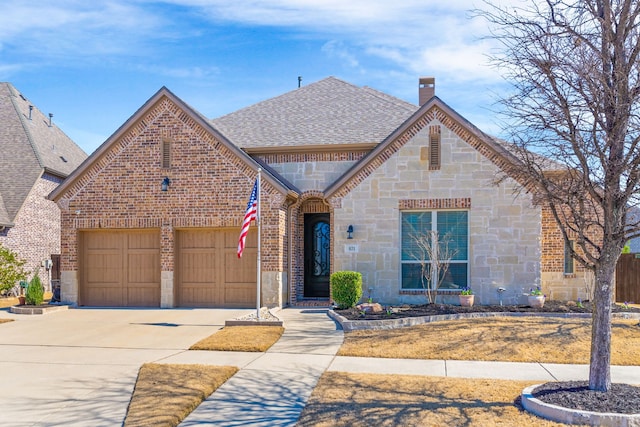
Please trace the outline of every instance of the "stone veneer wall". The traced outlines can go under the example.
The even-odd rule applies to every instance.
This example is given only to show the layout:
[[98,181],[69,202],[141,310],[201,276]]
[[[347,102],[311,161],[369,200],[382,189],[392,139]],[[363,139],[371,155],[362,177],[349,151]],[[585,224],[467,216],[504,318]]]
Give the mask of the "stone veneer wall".
[[[475,292],[477,304],[498,303],[498,287],[504,287],[508,290],[503,295],[504,303],[516,303],[522,301],[522,295],[530,287],[540,283],[540,235],[541,213],[539,208],[533,207],[531,195],[513,193],[514,183],[510,178],[496,186],[492,183],[499,168],[434,117],[384,162],[339,200],[334,200],[334,230],[345,230],[350,223],[354,226],[354,238],[348,241],[342,233],[334,233],[334,271],[353,270],[363,273],[365,297],[371,287],[374,300],[386,303],[425,303],[425,296],[401,291],[400,260],[400,228],[401,208],[409,206],[444,206],[448,208],[459,206],[458,200],[469,200],[469,284]],[[428,156],[421,156],[421,150],[429,145],[429,126],[441,126],[441,169],[429,171]],[[357,245],[357,253],[347,252],[346,245]]]
[[[62,212],[61,273],[62,297],[65,302],[77,303],[79,286],[78,235],[79,230],[156,228],[161,230],[161,307],[172,307],[174,303],[174,244],[176,228],[212,228],[233,227],[239,229],[255,177],[254,171],[170,99],[163,97],[123,134],[62,196],[58,203]],[[262,294],[263,302],[273,305],[281,305],[283,291],[278,289],[286,278],[286,205],[284,197],[263,178],[262,183],[262,271],[266,285]],[[162,169],[161,147],[164,140],[171,140],[171,169]],[[172,181],[168,191],[162,192],[159,186],[166,175]]]
[[56,204],[45,198],[62,182],[61,178],[45,173],[38,179],[16,217],[14,227],[8,228],[0,232],[0,244],[16,252],[22,260],[26,261],[24,267],[28,274],[29,280],[37,272],[44,286],[49,289],[49,277],[48,272],[42,265],[43,261],[51,258],[51,254],[60,254],[60,210]]
[[313,151],[299,153],[261,154],[255,156],[265,162],[278,173],[303,192],[312,191],[322,191],[344,174],[347,170],[369,152],[358,149],[351,151],[346,151],[342,150],[317,152]]

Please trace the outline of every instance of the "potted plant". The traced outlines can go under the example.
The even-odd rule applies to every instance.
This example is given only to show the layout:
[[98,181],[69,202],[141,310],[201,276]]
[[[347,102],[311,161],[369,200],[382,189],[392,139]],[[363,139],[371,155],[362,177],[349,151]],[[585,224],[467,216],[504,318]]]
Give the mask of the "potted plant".
[[469,307],[473,306],[474,302],[474,295],[472,290],[470,287],[466,287],[461,290],[461,292],[459,295],[459,301],[461,306],[465,306]]
[[545,301],[545,296],[538,285],[535,289],[531,287],[528,297],[528,305],[533,308],[543,308]]

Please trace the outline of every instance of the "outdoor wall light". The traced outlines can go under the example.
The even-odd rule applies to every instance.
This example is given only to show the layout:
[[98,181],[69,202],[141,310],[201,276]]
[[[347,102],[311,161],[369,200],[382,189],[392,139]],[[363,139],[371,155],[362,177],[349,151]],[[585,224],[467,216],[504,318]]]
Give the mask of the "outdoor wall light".
[[353,237],[352,235],[354,231],[353,225],[349,225],[347,229],[347,233],[348,235],[347,239],[353,239]]
[[164,178],[161,184],[161,190],[165,192],[168,191],[168,188],[170,184],[170,180],[168,177],[164,177]]

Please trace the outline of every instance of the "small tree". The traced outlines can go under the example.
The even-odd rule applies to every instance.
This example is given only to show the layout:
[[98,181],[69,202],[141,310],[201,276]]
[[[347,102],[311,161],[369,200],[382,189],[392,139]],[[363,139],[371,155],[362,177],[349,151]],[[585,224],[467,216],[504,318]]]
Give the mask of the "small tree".
[[413,230],[408,234],[414,245],[414,249],[409,251],[409,255],[420,264],[421,272],[421,285],[429,304],[437,302],[437,293],[446,276],[451,262],[458,250],[451,248],[452,239],[447,232],[441,239],[437,230],[417,231],[410,223],[409,225]]
[[29,284],[25,296],[25,300],[26,304],[31,305],[39,305],[43,303],[44,297],[44,290],[40,279],[37,273],[32,279]]
[[16,253],[0,245],[0,291],[5,292],[12,288],[20,281],[26,279],[26,273],[22,266],[26,263],[19,259]]

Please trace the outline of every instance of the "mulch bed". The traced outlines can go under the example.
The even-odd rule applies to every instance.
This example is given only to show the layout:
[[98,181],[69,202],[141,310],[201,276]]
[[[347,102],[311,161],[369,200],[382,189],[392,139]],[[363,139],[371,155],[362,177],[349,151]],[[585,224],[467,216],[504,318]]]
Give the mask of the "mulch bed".
[[[543,313],[592,313],[593,304],[589,302],[583,302],[581,307],[576,303],[572,301],[546,301],[542,308],[533,308],[527,305],[475,305],[471,307],[465,307],[457,305],[445,304],[407,305],[389,307],[393,311],[388,313],[385,309],[380,313],[363,313],[356,308],[346,309],[335,309],[335,312],[350,320],[378,320],[425,316],[466,313],[493,312]],[[640,309],[633,307],[626,308],[618,305],[614,305],[613,312],[625,312],[640,313]]]
[[546,403],[555,405],[566,408],[603,413],[636,414],[640,414],[640,387],[633,386],[625,384],[613,384],[608,392],[602,392],[589,390],[587,381],[572,381],[568,382],[553,382],[544,384],[536,388],[532,394],[536,398]]
[[[546,403],[567,408],[605,413],[640,414],[640,387],[623,384],[613,384],[608,392],[596,392],[588,389],[588,381],[572,381],[570,382],[552,382],[541,385],[534,391],[534,397]],[[525,305],[480,305],[469,307],[446,304],[409,305],[388,307],[391,311],[385,310],[381,313],[364,313],[356,308],[343,310],[335,309],[337,313],[350,320],[377,320],[424,316],[466,313],[494,312],[541,313],[593,313],[593,304],[589,302],[583,302],[581,306],[571,301],[546,301],[542,308],[535,308]],[[640,313],[640,308],[613,305],[613,313],[627,312]]]

